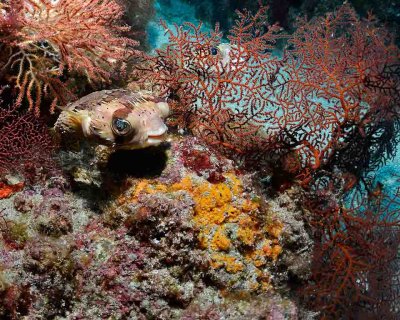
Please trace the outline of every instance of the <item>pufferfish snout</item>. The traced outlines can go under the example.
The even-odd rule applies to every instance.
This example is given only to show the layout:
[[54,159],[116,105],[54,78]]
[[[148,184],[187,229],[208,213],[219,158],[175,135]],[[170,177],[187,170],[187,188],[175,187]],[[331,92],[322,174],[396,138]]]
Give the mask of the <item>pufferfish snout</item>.
[[105,90],[92,93],[67,106],[61,113],[55,125],[55,130],[59,132],[63,135],[73,135],[91,140],[101,144],[111,145],[117,148],[131,149],[142,148],[159,144],[165,140],[168,127],[164,124],[164,120],[169,114],[169,107],[167,103],[156,98],[146,91],[131,92],[123,89],[117,89],[115,90]]

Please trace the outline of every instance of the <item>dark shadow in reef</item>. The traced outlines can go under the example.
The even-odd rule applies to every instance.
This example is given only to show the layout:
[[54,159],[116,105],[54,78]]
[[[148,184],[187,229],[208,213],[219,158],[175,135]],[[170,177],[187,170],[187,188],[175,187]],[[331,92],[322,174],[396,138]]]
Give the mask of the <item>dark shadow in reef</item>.
[[106,165],[101,168],[101,186],[80,184],[81,183],[72,183],[72,187],[75,192],[86,201],[89,208],[95,211],[102,211],[103,206],[107,204],[111,195],[115,195],[126,189],[125,182],[126,178],[154,178],[160,175],[165,168],[167,163],[168,157],[166,152],[170,147],[170,143],[164,143],[158,146],[143,149],[131,150],[118,150],[111,154]]
[[170,148],[170,143],[165,143],[156,147],[149,147],[144,149],[130,150],[119,150],[110,155],[107,165],[104,170],[105,173],[110,174],[117,180],[124,179],[128,177],[139,178],[153,178],[159,176],[165,168],[168,159],[166,151]]

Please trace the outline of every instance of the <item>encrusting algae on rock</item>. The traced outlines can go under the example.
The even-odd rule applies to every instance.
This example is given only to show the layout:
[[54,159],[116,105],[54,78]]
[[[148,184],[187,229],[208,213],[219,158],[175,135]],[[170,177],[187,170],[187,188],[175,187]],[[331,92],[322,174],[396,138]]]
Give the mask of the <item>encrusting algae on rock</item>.
[[[135,176],[132,172],[122,177],[116,173],[113,177],[109,164],[98,154],[107,155],[96,146],[91,158],[86,154],[74,167],[67,165],[64,169],[75,179],[73,173],[86,164],[92,163],[86,173],[98,179],[99,184],[93,184],[90,179],[80,179],[75,188],[81,192],[96,191],[93,198],[82,199],[75,192],[67,191],[64,180],[56,180],[41,189],[26,190],[1,201],[7,206],[0,220],[0,227],[7,230],[0,239],[1,274],[6,280],[6,287],[0,289],[0,298],[9,297],[7,301],[0,299],[0,317],[16,311],[27,317],[41,313],[47,318],[73,319],[208,319],[211,311],[217,319],[252,319],[267,314],[277,314],[283,319],[298,319],[299,310],[296,304],[282,293],[288,288],[289,279],[309,269],[303,264],[310,256],[306,234],[301,224],[290,220],[302,215],[291,198],[267,199],[257,191],[252,174],[239,172],[229,160],[217,154],[193,137],[173,137],[169,148],[128,151],[117,151],[135,158],[132,162],[148,175]],[[302,251],[301,261],[294,259],[300,255],[292,249]],[[141,165],[136,155],[146,159]],[[97,192],[99,185],[106,195]],[[151,161],[157,161],[153,168]]]
[[3,199],[7,198],[14,194],[14,193],[18,192],[22,190],[24,186],[24,184],[25,183],[21,182],[14,184],[10,184],[3,182],[0,181],[0,200]]
[[[244,176],[236,172],[231,165],[225,165],[225,170],[222,174],[221,182],[212,183],[205,179],[205,175],[181,166],[179,180],[173,183],[165,179],[168,174],[168,166],[164,177],[153,179],[132,180],[133,186],[117,199],[118,206],[130,206],[140,204],[140,198],[163,195],[178,200],[183,195],[188,196],[193,200],[192,213],[192,224],[197,233],[197,247],[205,252],[212,277],[216,278],[218,282],[227,282],[232,289],[251,291],[270,289],[270,268],[277,260],[282,252],[282,246],[279,239],[284,225],[271,213],[262,208],[257,194],[250,185],[245,185]],[[178,162],[181,158],[173,154],[171,162]],[[208,149],[202,153],[194,149],[195,154],[207,155]],[[188,146],[180,148],[186,156]],[[136,215],[144,211],[137,209]]]

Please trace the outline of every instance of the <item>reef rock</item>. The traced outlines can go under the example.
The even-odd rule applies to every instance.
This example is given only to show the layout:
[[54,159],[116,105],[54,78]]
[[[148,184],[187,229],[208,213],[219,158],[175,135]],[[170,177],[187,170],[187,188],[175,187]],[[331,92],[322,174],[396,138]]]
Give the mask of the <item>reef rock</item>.
[[0,250],[0,317],[13,318],[28,317],[68,319],[227,319],[299,319],[302,309],[293,291],[308,278],[312,243],[302,220],[303,214],[296,201],[300,191],[292,189],[274,199],[265,197],[257,186],[258,177],[251,173],[242,172],[229,160],[216,153],[193,137],[173,137],[170,144],[142,150],[112,152],[105,148],[88,149],[79,153],[64,152],[64,170],[73,184],[71,190],[55,186],[43,186],[20,192],[3,201],[5,208],[2,212]]

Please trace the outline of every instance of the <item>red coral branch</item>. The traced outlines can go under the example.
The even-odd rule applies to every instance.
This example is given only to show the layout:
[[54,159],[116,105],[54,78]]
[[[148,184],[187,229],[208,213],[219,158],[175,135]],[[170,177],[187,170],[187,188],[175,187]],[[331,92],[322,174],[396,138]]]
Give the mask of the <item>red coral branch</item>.
[[315,243],[314,251],[312,277],[310,283],[303,292],[307,301],[312,308],[321,310],[323,318],[327,319],[350,318],[373,318],[379,316],[389,319],[395,319],[398,315],[396,303],[400,297],[396,287],[399,280],[400,218],[400,190],[392,197],[386,196],[378,185],[376,190],[367,194],[363,197],[353,197],[347,206],[340,205],[334,195],[329,196],[329,191],[325,190],[323,194],[318,193],[307,199],[305,203],[312,212],[311,224],[315,235],[314,239]]
[[55,144],[50,135],[46,126],[31,113],[18,113],[15,106],[13,108],[5,109],[0,109],[0,177],[8,173],[19,173],[23,175],[27,178],[34,178],[35,174],[39,174],[38,170],[42,170],[42,174],[54,167],[53,152],[55,148]]
[[292,174],[309,190],[311,196],[303,202],[312,213],[312,224],[316,242],[312,283],[306,289],[310,304],[327,318],[344,318],[348,315],[365,318],[365,307],[375,312],[381,308],[389,317],[395,313],[395,300],[389,291],[396,287],[393,281],[400,242],[399,210],[390,205],[400,196],[390,201],[377,191],[347,207],[341,202],[344,194],[352,189],[370,166],[381,163],[385,156],[391,154],[390,148],[396,131],[396,122],[399,118],[400,88],[399,50],[394,44],[392,35],[379,26],[372,16],[361,21],[349,5],[345,4],[335,12],[311,21],[300,20],[298,29],[289,40],[289,48],[281,58],[272,55],[271,50],[279,37],[279,27],[265,25],[265,7],[253,16],[248,12],[241,13],[228,38],[230,44],[221,44],[222,40],[218,27],[209,34],[201,33],[201,27],[188,24],[171,30],[163,23],[171,42],[164,50],[158,50],[147,76],[162,94],[166,94],[173,103],[173,124],[189,130],[213,146],[230,154],[234,158],[255,161],[278,159],[273,155],[277,154],[283,169]]
[[175,115],[175,124],[189,129],[215,147],[222,147],[235,153],[244,154],[248,148],[253,148],[258,143],[264,143],[265,137],[260,137],[256,134],[261,132],[267,119],[271,119],[276,111],[274,93],[266,88],[271,86],[274,76],[278,71],[281,65],[277,58],[273,57],[269,51],[279,37],[278,33],[280,29],[277,25],[269,26],[267,32],[260,32],[266,28],[266,8],[262,8],[254,17],[248,12],[238,12],[239,18],[228,37],[230,45],[221,44],[222,40],[218,25],[211,34],[202,33],[201,25],[197,26],[187,23],[182,27],[175,26],[175,30],[169,30],[163,22],[162,24],[170,38],[170,43],[165,50],[158,50],[154,62],[153,71],[150,76],[151,81],[157,85],[160,91],[178,99],[174,107]]
[[[339,8],[336,12],[310,22],[302,21],[289,43],[295,48],[289,54],[285,68],[286,73],[283,91],[286,99],[294,104],[290,117],[301,120],[304,125],[296,134],[300,143],[296,148],[309,172],[314,171],[329,163],[337,151],[344,148],[350,137],[355,135],[357,131],[363,134],[378,121],[398,116],[397,104],[400,90],[399,79],[393,76],[385,77],[387,69],[399,63],[399,49],[394,45],[393,38],[388,32],[379,26],[372,16],[365,20],[360,20],[350,5],[346,4]],[[372,82],[376,83],[381,78],[387,86],[372,86]],[[287,109],[287,103],[283,102],[282,108]]]

